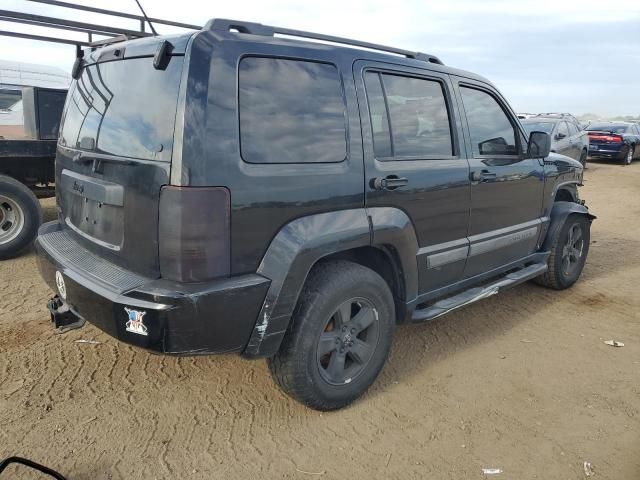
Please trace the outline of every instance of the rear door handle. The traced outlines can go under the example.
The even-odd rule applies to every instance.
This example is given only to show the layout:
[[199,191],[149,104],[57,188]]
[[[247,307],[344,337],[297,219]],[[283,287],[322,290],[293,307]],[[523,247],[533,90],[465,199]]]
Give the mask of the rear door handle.
[[373,178],[370,183],[372,188],[378,190],[394,190],[400,187],[408,185],[408,179],[403,177],[399,177],[395,175],[390,175],[384,178]]

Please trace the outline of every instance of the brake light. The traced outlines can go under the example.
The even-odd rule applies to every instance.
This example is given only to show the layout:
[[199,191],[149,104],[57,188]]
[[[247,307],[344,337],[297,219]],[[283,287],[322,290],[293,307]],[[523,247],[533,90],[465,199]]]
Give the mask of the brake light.
[[230,191],[223,187],[188,187],[166,186],[160,190],[159,237],[160,270],[163,278],[183,282],[197,282],[230,275]]
[[589,133],[588,136],[590,140],[595,140],[608,142],[613,143],[622,143],[623,141],[623,137],[619,135],[610,135],[594,133]]

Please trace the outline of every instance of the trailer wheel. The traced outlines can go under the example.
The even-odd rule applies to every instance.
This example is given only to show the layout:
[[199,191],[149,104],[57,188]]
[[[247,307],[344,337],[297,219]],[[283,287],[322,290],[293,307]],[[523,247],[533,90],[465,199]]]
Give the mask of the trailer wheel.
[[35,238],[42,219],[42,212],[38,200],[31,190],[23,184],[13,178],[0,174],[0,259],[6,259],[17,255],[31,243]]

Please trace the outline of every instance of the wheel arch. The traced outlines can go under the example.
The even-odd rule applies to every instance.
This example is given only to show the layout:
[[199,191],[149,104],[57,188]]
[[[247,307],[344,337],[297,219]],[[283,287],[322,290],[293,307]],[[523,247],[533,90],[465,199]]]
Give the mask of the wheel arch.
[[590,222],[597,218],[596,216],[589,211],[587,207],[579,203],[564,201],[556,201],[551,209],[549,226],[546,231],[542,245],[542,251],[548,251],[556,236],[564,224],[569,215],[574,214],[578,214],[586,216]]
[[249,357],[267,357],[276,353],[288,326],[302,288],[311,269],[319,262],[334,258],[346,259],[370,268],[382,276],[389,285],[396,301],[396,311],[400,319],[404,318],[403,304],[417,296],[418,280],[416,257],[418,245],[413,226],[406,214],[397,208],[382,208],[344,210],[313,215],[296,219],[283,227],[272,240],[256,272],[270,279],[271,283],[250,338],[242,355]]

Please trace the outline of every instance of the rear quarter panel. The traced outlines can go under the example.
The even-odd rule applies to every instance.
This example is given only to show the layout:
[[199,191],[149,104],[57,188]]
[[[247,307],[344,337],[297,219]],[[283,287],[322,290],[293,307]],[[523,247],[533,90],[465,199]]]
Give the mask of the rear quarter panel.
[[[188,80],[184,103],[184,132],[179,154],[172,164],[172,183],[194,186],[226,186],[231,192],[232,256],[231,267],[232,275],[255,271],[271,241],[284,225],[297,218],[328,211],[364,207],[363,159],[359,119],[350,59],[322,46],[317,47],[280,44],[272,39],[268,42],[229,40],[213,32],[202,32],[195,37],[188,55]],[[340,74],[344,92],[347,128],[347,159],[338,163],[250,164],[241,159],[239,139],[238,92],[238,64],[242,57],[248,55],[272,56],[334,63]]]

